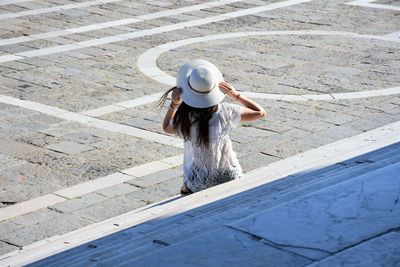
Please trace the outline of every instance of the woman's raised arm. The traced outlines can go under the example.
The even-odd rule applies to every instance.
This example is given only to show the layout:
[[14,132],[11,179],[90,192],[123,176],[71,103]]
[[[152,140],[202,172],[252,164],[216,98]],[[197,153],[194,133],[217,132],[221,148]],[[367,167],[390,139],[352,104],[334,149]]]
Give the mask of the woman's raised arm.
[[258,103],[251,99],[247,97],[242,95],[231,85],[225,82],[221,82],[219,85],[221,90],[222,91],[232,99],[238,102],[244,106],[244,110],[241,114],[241,121],[254,121],[266,116],[266,112],[265,111]]
[[173,119],[177,109],[181,103],[180,95],[182,94],[182,89],[180,88],[174,87],[167,91],[169,92],[172,91],[171,102],[171,103],[165,116],[163,123],[163,127],[164,131],[168,133],[173,134],[175,133],[175,128],[171,125],[170,121]]

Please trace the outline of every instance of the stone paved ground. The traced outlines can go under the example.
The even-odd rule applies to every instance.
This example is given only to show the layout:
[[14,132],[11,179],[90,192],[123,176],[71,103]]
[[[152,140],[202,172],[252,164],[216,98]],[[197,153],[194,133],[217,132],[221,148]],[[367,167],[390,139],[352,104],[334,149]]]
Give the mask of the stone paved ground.
[[[160,92],[169,87],[146,76],[139,70],[136,61],[143,52],[160,44],[200,36],[231,32],[299,30],[343,31],[375,35],[384,35],[400,31],[399,11],[347,5],[341,0],[315,0],[300,4],[212,23],[64,52],[0,63],[0,94],[64,109],[77,113]],[[400,44],[395,42],[334,36],[263,36],[218,40],[184,46],[162,54],[157,61],[158,67],[174,76],[179,65],[189,59],[200,57],[208,59],[220,67],[227,81],[233,83],[240,91],[292,95],[326,94],[367,91],[399,86],[400,80]],[[0,210],[18,203],[68,187],[90,181],[142,164],[181,154],[182,150],[172,145],[155,143],[147,139],[111,131],[31,110],[28,106],[20,107],[0,102]],[[247,123],[234,130],[231,136],[244,171],[248,171],[328,143],[399,120],[400,100],[399,94],[366,98],[325,101],[296,101],[258,100],[269,114],[265,119],[252,123]],[[180,166],[156,170],[140,177],[111,186],[0,222],[0,253],[5,253],[54,235],[65,233],[177,194],[182,182]],[[112,21],[199,4],[203,1],[126,1],[0,20],[0,39],[7,39]],[[266,5],[277,1],[248,0],[129,24],[0,46],[0,57],[30,50],[63,45],[189,21],[253,7]],[[98,116],[102,120],[162,134],[161,125],[164,110],[156,109],[154,102]],[[0,15],[51,6],[69,4],[84,1],[47,1],[43,0],[12,5],[0,5]],[[399,6],[395,1],[375,1],[381,4]]]

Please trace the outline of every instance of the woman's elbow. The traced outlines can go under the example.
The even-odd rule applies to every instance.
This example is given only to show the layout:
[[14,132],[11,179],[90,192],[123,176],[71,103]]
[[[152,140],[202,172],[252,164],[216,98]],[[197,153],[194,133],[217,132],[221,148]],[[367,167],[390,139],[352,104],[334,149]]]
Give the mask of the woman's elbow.
[[175,132],[175,131],[172,127],[168,125],[169,126],[163,127],[164,132],[171,134],[174,134]]
[[259,116],[261,118],[262,118],[266,116],[267,114],[263,108],[261,111],[260,109]]

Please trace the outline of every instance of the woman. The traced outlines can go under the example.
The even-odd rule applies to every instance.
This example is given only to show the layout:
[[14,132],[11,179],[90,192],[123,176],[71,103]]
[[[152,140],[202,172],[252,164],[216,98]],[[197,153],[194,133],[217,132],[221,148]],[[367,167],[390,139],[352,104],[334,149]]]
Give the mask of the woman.
[[[266,113],[262,107],[254,101],[242,95],[231,85],[225,82],[221,73],[216,66],[205,60],[197,59],[184,64],[178,72],[177,86],[170,89],[160,98],[160,105],[164,104],[169,93],[172,92],[172,100],[163,122],[163,129],[168,133],[180,135],[184,140],[184,161],[183,165],[184,183],[181,189],[181,194],[185,195],[205,189],[238,178],[242,177],[242,169],[232,148],[229,132],[242,121],[253,121],[264,117]],[[221,103],[226,95],[239,104]]]

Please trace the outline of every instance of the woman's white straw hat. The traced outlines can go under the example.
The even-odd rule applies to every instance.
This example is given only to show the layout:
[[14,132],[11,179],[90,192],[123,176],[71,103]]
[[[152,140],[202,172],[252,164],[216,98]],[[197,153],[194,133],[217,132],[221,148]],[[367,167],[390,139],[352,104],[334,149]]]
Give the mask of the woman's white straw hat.
[[188,105],[197,108],[205,108],[213,106],[219,103],[224,99],[225,95],[219,88],[219,83],[224,81],[222,74],[218,68],[215,65],[208,61],[200,59],[196,59],[188,62],[182,66],[178,72],[177,81],[177,87],[183,89],[182,100]]

